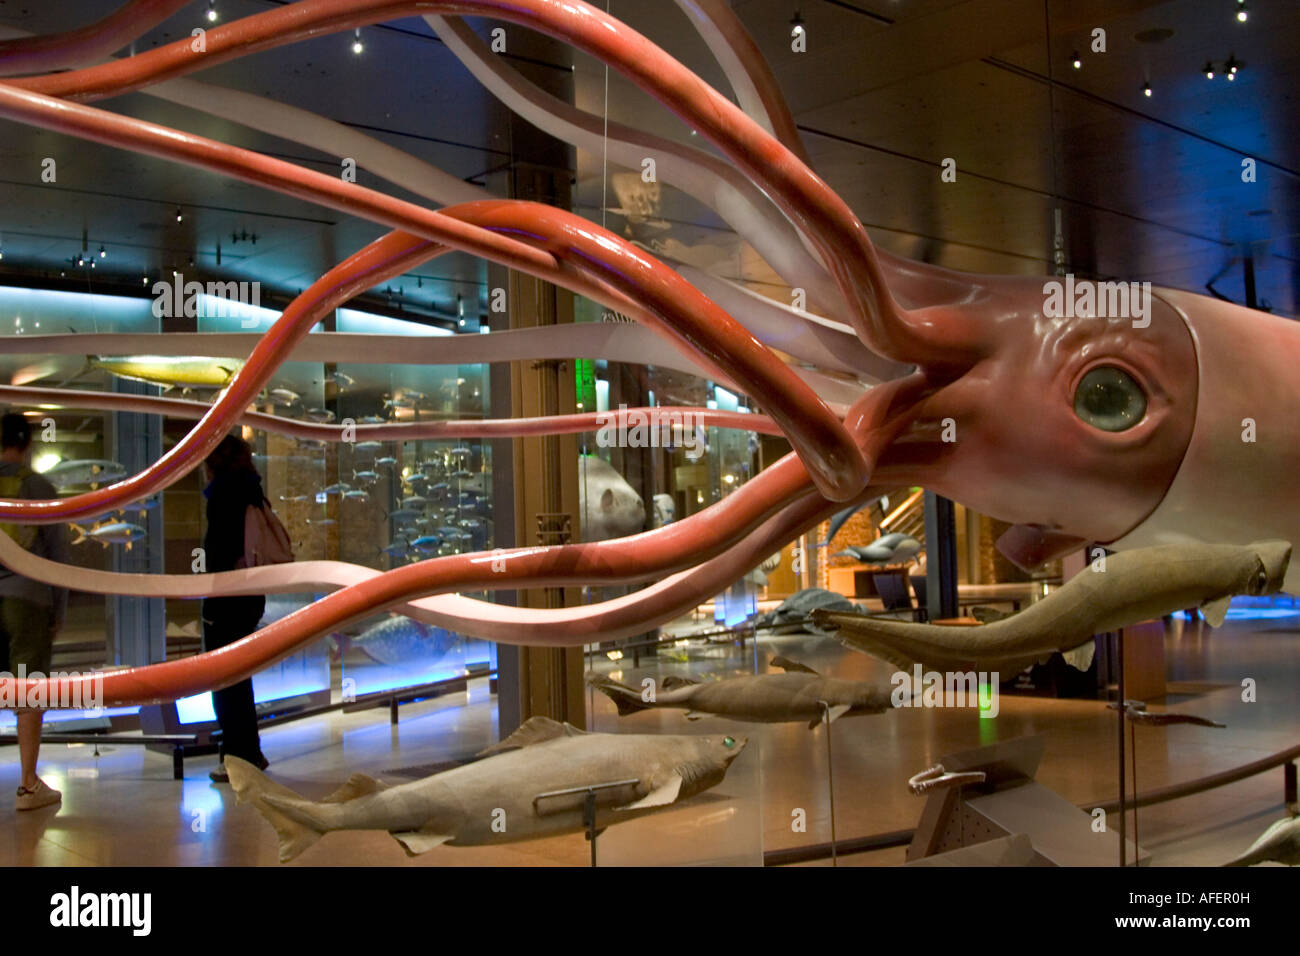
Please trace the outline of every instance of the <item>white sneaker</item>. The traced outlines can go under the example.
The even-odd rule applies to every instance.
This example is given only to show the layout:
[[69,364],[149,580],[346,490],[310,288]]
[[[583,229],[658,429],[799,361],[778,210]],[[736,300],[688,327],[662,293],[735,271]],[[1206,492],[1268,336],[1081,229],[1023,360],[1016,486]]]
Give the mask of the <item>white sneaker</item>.
[[15,808],[20,811],[40,809],[61,802],[61,792],[50,787],[42,780],[38,778],[35,787],[30,789],[19,786],[16,794]]

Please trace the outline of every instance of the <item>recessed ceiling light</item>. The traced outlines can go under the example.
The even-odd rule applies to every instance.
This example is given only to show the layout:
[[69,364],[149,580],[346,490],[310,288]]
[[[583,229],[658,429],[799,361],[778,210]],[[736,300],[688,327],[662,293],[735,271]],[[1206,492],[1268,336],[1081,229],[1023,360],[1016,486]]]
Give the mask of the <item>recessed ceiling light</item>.
[[1077,51],[1072,54],[1072,67],[1077,70],[1082,68],[1082,59]]
[[360,28],[358,26],[354,33],[354,40],[351,47],[353,53],[359,55],[364,51],[364,46],[361,40]]
[[1144,96],[1150,98],[1153,94],[1151,86],[1149,82],[1145,82],[1142,87],[1142,92]]

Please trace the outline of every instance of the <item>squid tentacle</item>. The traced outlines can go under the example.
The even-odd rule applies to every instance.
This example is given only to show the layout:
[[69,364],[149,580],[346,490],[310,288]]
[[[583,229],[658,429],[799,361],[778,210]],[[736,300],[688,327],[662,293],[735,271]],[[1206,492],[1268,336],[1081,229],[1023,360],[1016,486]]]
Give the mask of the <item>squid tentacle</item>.
[[953,334],[957,319],[951,312],[915,316],[900,309],[892,297],[866,230],[844,201],[791,152],[731,102],[642,35],[580,0],[302,0],[290,6],[260,13],[208,31],[205,52],[195,55],[188,41],[178,41],[116,63],[14,82],[20,88],[84,100],[119,94],[238,57],[327,33],[342,31],[409,14],[463,14],[493,16],[524,25],[571,44],[613,66],[709,140],[753,180],[761,183],[788,218],[811,239],[850,309],[851,326],[872,349],[894,360],[958,364],[953,343],[967,338]]
[[[777,424],[767,416],[692,406],[647,406],[595,412],[511,419],[477,419],[419,422],[344,425],[309,422],[261,412],[244,411],[236,423],[304,440],[337,442],[388,441],[525,437],[536,435],[578,434],[596,431],[603,426],[627,427],[654,415],[670,422],[673,418],[712,427],[751,431],[772,435],[782,434]],[[0,398],[60,405],[73,408],[154,414],[194,420],[200,419],[213,407],[201,401],[122,393],[21,386],[0,386]]]
[[[860,491],[870,472],[837,418],[794,372],[727,314],[660,262],[580,217],[540,204],[500,200],[465,204],[434,212],[292,164],[198,137],[177,134],[149,124],[0,84],[0,114],[92,139],[180,161],[348,211],[502,263],[608,303],[610,285],[619,290],[613,306],[630,309],[637,318],[649,318],[712,365],[731,362],[742,385],[769,410],[806,462],[819,487],[834,500],[845,500]],[[508,234],[558,247],[567,242],[574,253],[558,270],[555,255]],[[246,365],[229,387],[241,391],[252,378]],[[474,224],[479,217],[490,217],[496,232]],[[634,303],[632,297],[657,304],[655,310]],[[257,393],[241,395],[245,405]]]

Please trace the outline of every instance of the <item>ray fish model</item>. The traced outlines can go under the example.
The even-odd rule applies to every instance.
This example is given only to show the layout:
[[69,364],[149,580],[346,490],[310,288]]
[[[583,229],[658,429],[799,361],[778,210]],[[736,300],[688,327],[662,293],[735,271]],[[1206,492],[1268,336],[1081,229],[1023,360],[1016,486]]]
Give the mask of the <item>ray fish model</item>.
[[814,621],[849,646],[903,667],[919,664],[939,670],[965,671],[974,665],[1010,674],[1047,658],[1055,651],[1068,652],[1090,641],[1094,635],[1198,606],[1211,626],[1221,625],[1234,594],[1260,595],[1278,592],[1283,585],[1291,554],[1290,542],[1266,541],[1244,546],[1187,542],[1119,552],[1089,566],[1050,595],[1018,613],[991,623],[966,627],[909,623],[822,610],[813,611]]
[[685,800],[718,785],[747,741],[741,736],[632,735],[588,733],[543,717],[532,717],[506,739],[482,752],[483,759],[416,781],[392,786],[356,773],[338,790],[320,801],[311,801],[277,783],[245,761],[228,755],[226,764],[238,801],[252,804],[277,831],[281,863],[291,861],[330,831],[366,830],[387,831],[412,856],[442,845],[467,846],[514,842],[584,831],[584,788],[595,787],[598,827],[624,822]]
[[55,487],[61,489],[88,484],[93,489],[102,484],[109,484],[126,476],[127,470],[125,466],[115,461],[99,459],[62,460],[42,473]]
[[216,388],[225,387],[244,364],[242,360],[193,356],[170,356],[134,355],[114,357],[87,355],[88,367],[102,369],[120,378],[161,385],[171,388],[211,387]]
[[807,667],[782,657],[774,657],[771,663],[787,673],[738,676],[717,681],[699,682],[673,676],[664,678],[653,694],[634,689],[601,675],[588,676],[588,683],[614,701],[620,717],[646,709],[671,708],[687,710],[686,718],[692,720],[711,715],[743,721],[770,723],[807,721],[810,730],[828,718],[831,722],[845,715],[879,714],[892,709],[889,690],[878,688],[869,683],[826,678]]

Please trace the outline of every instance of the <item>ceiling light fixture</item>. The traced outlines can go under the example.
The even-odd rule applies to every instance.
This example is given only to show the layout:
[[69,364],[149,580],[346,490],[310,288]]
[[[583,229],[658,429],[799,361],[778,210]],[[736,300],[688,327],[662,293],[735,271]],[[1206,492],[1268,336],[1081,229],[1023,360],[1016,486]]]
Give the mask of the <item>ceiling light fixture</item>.
[[352,52],[357,55],[360,55],[364,50],[364,46],[361,40],[360,28],[358,26],[354,33],[354,40],[351,46]]
[[178,224],[183,221],[183,213],[180,207],[177,207],[175,213],[175,220]]
[[102,244],[98,249],[98,254],[101,259],[106,258],[107,253],[105,248]]
[[1150,98],[1153,94],[1152,88],[1149,82],[1145,82],[1142,87],[1142,92],[1145,97]]
[[1207,60],[1202,72],[1203,72],[1207,79],[1213,80],[1215,74],[1213,62]]
[[792,26],[791,33],[791,38],[798,38],[805,33],[804,21],[799,11],[796,12],[789,22]]
[[1248,19],[1248,12],[1246,6],[1245,0],[1237,0],[1237,5],[1238,9],[1236,15],[1237,22],[1245,23]]
[[210,22],[217,22],[219,15],[215,7],[215,0],[209,0],[208,9],[206,15],[207,20]]
[[1074,69],[1079,70],[1082,66],[1082,59],[1077,51],[1072,54],[1072,65]]

